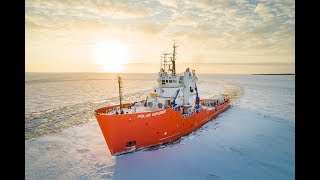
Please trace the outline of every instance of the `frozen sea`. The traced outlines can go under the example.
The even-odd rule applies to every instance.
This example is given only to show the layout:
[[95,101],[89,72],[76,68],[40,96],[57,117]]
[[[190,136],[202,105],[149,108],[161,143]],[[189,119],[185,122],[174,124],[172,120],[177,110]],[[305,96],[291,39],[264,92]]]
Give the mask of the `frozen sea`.
[[[229,180],[237,179],[254,180],[284,180],[295,179],[295,75],[232,75],[198,74],[198,87],[200,97],[208,97],[221,93],[227,93],[232,90],[242,94],[232,104],[230,108],[194,132],[170,144],[151,149],[147,149],[119,156],[111,156],[100,129],[93,115],[93,109],[117,103],[117,74],[89,73],[25,73],[25,179],[128,179],[132,180],[155,179],[161,180],[166,179],[199,180],[206,179]],[[125,100],[131,102],[144,99],[156,84],[156,74],[122,74]]]

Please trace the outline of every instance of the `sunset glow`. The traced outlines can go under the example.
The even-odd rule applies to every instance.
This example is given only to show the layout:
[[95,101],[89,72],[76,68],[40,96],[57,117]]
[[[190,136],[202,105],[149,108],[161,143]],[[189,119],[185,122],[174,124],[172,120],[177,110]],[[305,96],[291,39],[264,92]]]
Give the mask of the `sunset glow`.
[[277,0],[269,1],[265,0],[249,1],[245,0],[217,1],[200,0],[196,1],[190,0],[181,1],[175,0],[150,0],[146,1],[134,0],[106,0],[102,1],[82,0],[67,1],[53,0],[25,0],[25,56],[26,72],[101,72],[156,73],[159,69],[160,56],[164,51],[171,52],[173,41],[177,42],[177,67],[180,73],[186,64],[201,73],[295,73],[295,0]]
[[128,63],[128,50],[126,46],[117,41],[112,40],[110,41],[104,42],[100,42],[98,43],[94,46],[93,55],[97,64],[100,65],[102,70],[106,72],[119,72],[123,71],[123,65]]

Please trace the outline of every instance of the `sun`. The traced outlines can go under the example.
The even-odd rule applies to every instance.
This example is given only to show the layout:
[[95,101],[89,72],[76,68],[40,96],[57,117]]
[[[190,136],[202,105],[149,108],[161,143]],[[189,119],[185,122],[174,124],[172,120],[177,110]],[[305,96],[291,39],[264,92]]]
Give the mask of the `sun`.
[[123,70],[123,65],[128,63],[128,50],[127,46],[118,41],[114,40],[109,40],[111,41],[100,42],[95,44],[94,51],[95,60],[97,64],[101,66],[101,69],[106,72],[122,72]]

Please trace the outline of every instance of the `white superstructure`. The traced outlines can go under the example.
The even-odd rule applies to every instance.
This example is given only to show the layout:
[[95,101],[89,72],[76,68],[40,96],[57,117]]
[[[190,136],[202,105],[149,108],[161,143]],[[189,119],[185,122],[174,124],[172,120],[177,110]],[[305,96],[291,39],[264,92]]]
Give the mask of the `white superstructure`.
[[192,70],[192,73],[188,67],[183,74],[176,74],[175,66],[176,54],[176,49],[177,47],[174,43],[173,48],[173,53],[164,53],[161,59],[161,64],[160,71],[157,79],[158,85],[150,94],[147,99],[146,105],[150,108],[155,109],[163,109],[167,107],[183,107],[184,111],[193,110],[199,106],[199,99],[197,91],[196,83],[198,79],[195,74],[195,70]]

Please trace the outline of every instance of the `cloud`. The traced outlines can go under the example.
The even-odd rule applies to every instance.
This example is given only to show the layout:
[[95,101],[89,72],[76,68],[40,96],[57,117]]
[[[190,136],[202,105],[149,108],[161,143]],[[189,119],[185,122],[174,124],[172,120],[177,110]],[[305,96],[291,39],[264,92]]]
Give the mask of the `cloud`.
[[[150,8],[145,7],[138,3],[133,4],[128,2],[114,1],[100,1],[96,4],[91,1],[30,1],[26,1],[26,31],[43,30],[63,30],[78,29],[79,31],[91,29],[100,30],[117,27],[122,28],[127,28],[132,26],[132,22],[126,20],[134,18],[143,17],[150,15],[154,13]],[[160,28],[158,26],[145,28],[145,23],[137,23],[137,29],[143,29],[144,31],[155,32]],[[124,23],[114,23],[116,18]]]
[[33,14],[28,14],[26,17],[26,30],[29,31],[37,31],[41,30],[54,31],[61,31],[65,30],[78,29],[79,31],[84,30],[90,30],[88,29],[94,30],[105,29],[109,28],[109,26],[98,19],[86,17],[88,18],[86,18],[79,16],[73,16],[71,17],[67,15],[59,15],[49,16],[45,14],[42,14],[37,13]]
[[167,6],[177,8],[178,4],[178,0],[159,0],[159,3],[165,6]]
[[[85,0],[74,1],[54,0],[46,1],[26,0],[25,6],[26,18],[26,30],[27,36],[41,37],[48,42],[49,37],[53,41],[60,37],[72,41],[72,45],[88,43],[96,41],[102,37],[106,39],[114,37],[136,44],[143,42],[145,47],[153,40],[160,48],[174,39],[181,45],[181,50],[191,57],[208,61],[214,57],[224,59],[235,59],[239,56],[262,56],[276,55],[282,57],[286,56],[290,59],[294,59],[295,25],[295,0],[260,0],[256,1],[238,0],[214,0],[185,0],[150,0],[146,1],[130,0],[107,0],[103,1]],[[149,52],[144,56],[152,57]],[[41,31],[46,33],[36,33]]]
[[[217,1],[202,0],[198,1],[186,1],[183,13],[179,13],[184,17],[187,18],[191,15],[195,27],[189,30],[189,32],[184,29],[180,29],[175,35],[188,36],[189,40],[209,43],[214,47],[219,48],[227,48],[246,49],[250,48],[261,49],[265,48],[266,51],[270,52],[280,52],[275,49],[287,49],[285,51],[292,48],[294,41],[294,1],[259,1],[256,3],[242,0],[234,1]],[[183,22],[179,19],[174,19],[175,22]],[[176,23],[178,25],[184,23]],[[174,17],[179,18],[179,16]]]
[[[128,29],[151,34],[156,34],[162,32],[175,33],[175,35],[189,36],[190,39],[199,40],[216,41],[220,46],[225,48],[234,46],[245,47],[251,47],[254,40],[257,46],[264,45],[268,46],[268,41],[264,41],[267,36],[272,37],[274,32],[280,39],[278,31],[282,26],[289,26],[293,30],[289,33],[292,35],[294,31],[294,1],[260,1],[256,4],[241,0],[233,1],[212,1],[208,0],[190,1],[181,1],[159,0],[160,4],[171,7],[180,6],[184,8],[175,10],[166,23],[159,23],[163,17],[160,16],[153,21],[136,21],[127,19],[140,17],[145,18],[155,14],[163,9],[139,3],[131,1],[100,1],[96,2],[79,0],[81,1],[27,1],[26,6],[30,8],[38,8],[39,13],[31,13],[27,11],[27,21],[31,21],[27,28],[46,28],[54,26],[66,28],[76,27],[97,29],[114,28]],[[120,18],[119,22],[113,21]],[[51,14],[47,11],[51,8]],[[129,21],[124,21],[120,19],[126,19]],[[269,40],[271,43],[275,41]]]
[[175,13],[174,15],[173,13],[173,18],[172,23],[175,25],[197,25],[200,21],[200,17],[192,15],[193,14],[187,13]]
[[84,0],[70,1],[63,1],[65,0],[57,1],[36,1],[26,0],[26,8],[31,8],[44,9],[53,11],[52,13],[62,12],[79,11],[83,13],[82,15],[88,15],[88,13],[92,13],[96,16],[100,17],[101,16],[106,16],[110,18],[117,19],[135,18],[140,17],[151,16],[157,13],[153,9],[146,7],[139,3],[120,1],[107,0],[101,1],[88,1]]
[[135,18],[140,17],[151,16],[157,13],[150,8],[149,8],[137,3],[127,3],[119,1],[104,1],[104,3],[95,4],[91,4],[90,9],[91,10],[97,14],[101,14],[99,15],[104,16],[110,17],[116,19]]
[[186,0],[185,6],[186,4],[186,9],[198,8],[199,9],[206,10],[210,10],[212,7],[212,1],[208,0],[200,0],[196,1],[188,0],[187,2]]
[[167,25],[165,24],[143,24],[139,26],[137,26],[136,30],[139,30],[137,31],[142,32],[148,34],[152,34],[154,35],[159,33],[165,29]]
[[258,14],[262,19],[263,17],[263,21],[266,21],[273,20],[274,16],[272,12],[271,13],[271,9],[270,7],[263,4],[258,4],[254,10],[254,12]]
[[136,31],[147,34],[156,34],[162,31],[166,26],[166,24],[161,22],[155,23],[148,21],[136,21],[135,19],[150,17],[158,13],[156,9],[148,7],[141,2],[125,1],[118,0],[118,1],[107,0],[103,1],[87,1],[83,0],[75,1],[47,1],[27,0],[25,4],[26,8],[26,32],[43,31],[64,31],[69,34],[72,31],[86,31],[91,30],[96,31],[105,31],[114,32],[114,34],[120,34],[115,31],[133,33],[127,31]]
[[39,30],[48,29],[48,27],[37,24],[31,21],[27,21],[25,24],[25,28],[28,30]]

